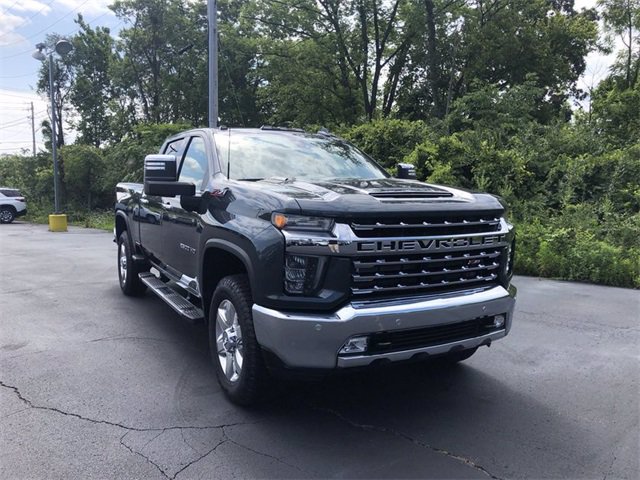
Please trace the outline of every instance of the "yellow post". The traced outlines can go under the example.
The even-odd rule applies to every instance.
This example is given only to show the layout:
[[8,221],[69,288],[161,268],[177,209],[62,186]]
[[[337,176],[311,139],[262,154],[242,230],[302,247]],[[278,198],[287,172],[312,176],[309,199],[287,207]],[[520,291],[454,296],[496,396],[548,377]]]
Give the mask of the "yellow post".
[[49,220],[49,230],[52,232],[67,232],[67,218],[66,214],[52,214],[48,216]]

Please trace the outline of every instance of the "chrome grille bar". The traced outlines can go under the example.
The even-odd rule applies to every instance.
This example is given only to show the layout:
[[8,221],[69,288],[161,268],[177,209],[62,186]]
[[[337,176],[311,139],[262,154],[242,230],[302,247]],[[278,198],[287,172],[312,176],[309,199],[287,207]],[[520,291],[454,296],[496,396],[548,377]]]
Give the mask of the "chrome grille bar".
[[377,293],[386,293],[412,290],[421,291],[439,289],[443,289],[447,291],[451,290],[456,287],[462,286],[467,287],[475,286],[480,283],[488,284],[498,279],[497,274],[493,273],[486,276],[479,275],[472,279],[463,279],[448,281],[443,279],[439,282],[430,283],[422,282],[416,285],[398,283],[395,287],[383,287],[376,285],[370,288],[358,288],[352,287],[352,293],[357,296],[362,295],[367,295]]
[[411,257],[405,257],[398,260],[389,260],[385,258],[378,258],[372,261],[355,260],[353,261],[354,267],[358,270],[366,268],[385,266],[408,265],[415,265],[435,263],[440,263],[452,260],[466,260],[464,261],[474,260],[494,259],[501,255],[500,251],[483,252],[476,255],[469,253],[453,255],[446,255],[441,258],[437,258],[425,256],[419,259],[411,259]]
[[406,223],[402,221],[397,224],[389,224],[378,222],[374,224],[366,224],[352,223],[353,230],[370,230],[379,228],[386,229],[400,229],[416,227],[417,228],[429,228],[471,226],[485,226],[487,225],[496,227],[499,226],[500,222],[499,218],[493,218],[491,219],[480,219],[476,221],[469,221],[465,220],[458,222],[453,222],[445,220],[441,222],[431,222],[423,221],[420,223]]
[[428,271],[422,270],[421,272],[411,273],[402,272],[391,274],[386,274],[378,272],[373,275],[364,276],[355,274],[352,277],[355,282],[367,282],[392,279],[400,279],[420,277],[426,277],[438,275],[444,275],[482,271],[489,271],[497,269],[500,265],[496,262],[494,262],[490,265],[480,265],[476,267],[466,267],[464,266],[459,269],[449,269],[445,268],[433,271]]

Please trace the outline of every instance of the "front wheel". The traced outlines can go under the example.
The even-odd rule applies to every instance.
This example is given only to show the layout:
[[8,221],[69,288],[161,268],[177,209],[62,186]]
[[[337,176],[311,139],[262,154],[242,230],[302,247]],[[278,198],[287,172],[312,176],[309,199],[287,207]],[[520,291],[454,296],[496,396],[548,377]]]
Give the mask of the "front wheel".
[[120,287],[125,295],[130,296],[141,296],[146,290],[146,286],[140,279],[138,275],[141,271],[134,262],[131,254],[129,239],[127,231],[123,231],[118,239],[118,274]]
[[209,311],[209,341],[211,356],[219,383],[227,397],[234,403],[241,405],[249,405],[258,402],[263,394],[268,373],[263,361],[261,349],[256,339],[252,318],[252,299],[249,283],[246,275],[232,275],[222,279],[214,292]]

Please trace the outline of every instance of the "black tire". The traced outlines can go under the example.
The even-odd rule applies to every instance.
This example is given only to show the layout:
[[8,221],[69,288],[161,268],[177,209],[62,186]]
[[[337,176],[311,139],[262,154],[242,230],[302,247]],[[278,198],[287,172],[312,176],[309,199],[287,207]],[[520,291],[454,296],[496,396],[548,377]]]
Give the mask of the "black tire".
[[[265,387],[269,375],[264,363],[261,349],[256,339],[252,316],[252,308],[253,302],[249,282],[246,275],[232,275],[222,279],[214,292],[210,305],[208,326],[211,357],[219,383],[223,391],[230,401],[239,405],[249,405],[257,403],[264,397]],[[218,309],[223,308],[227,317],[227,330],[220,326],[226,323],[219,319]],[[228,365],[227,361],[236,366],[231,367],[232,373],[231,377],[224,371],[223,362]],[[230,303],[234,310],[226,309]],[[239,325],[239,331],[233,325]],[[241,339],[236,338],[239,332]],[[220,341],[230,349],[221,345]],[[236,370],[240,362],[239,372]]]
[[16,216],[16,210],[12,207],[1,207],[0,210],[0,223],[7,224],[12,223]]
[[452,352],[442,355],[441,360],[447,363],[452,364],[458,363],[468,359],[477,351],[478,347],[474,348]]
[[133,260],[130,245],[129,237],[127,231],[123,231],[118,239],[118,252],[117,250],[119,284],[124,294],[128,296],[141,296],[146,290],[146,285],[142,282],[138,276],[143,270],[139,268]]

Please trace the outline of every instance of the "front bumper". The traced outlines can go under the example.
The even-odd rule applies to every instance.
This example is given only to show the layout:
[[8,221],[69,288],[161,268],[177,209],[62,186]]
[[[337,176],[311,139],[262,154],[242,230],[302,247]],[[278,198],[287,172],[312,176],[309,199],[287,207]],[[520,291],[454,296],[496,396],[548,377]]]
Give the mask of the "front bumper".
[[16,216],[17,217],[21,217],[26,215],[27,214],[27,210],[25,207],[23,210],[17,211]]
[[[330,314],[322,315],[282,312],[257,305],[253,305],[253,319],[257,340],[262,347],[275,355],[289,368],[315,368],[324,369],[365,366],[377,361],[394,361],[409,360],[416,356],[434,355],[446,353],[452,350],[466,349],[488,344],[507,335],[511,327],[517,289],[513,285],[506,289],[500,285],[487,290],[463,293],[453,296],[434,298],[406,303],[398,301],[385,303],[359,304],[350,304]],[[476,318],[506,314],[505,328],[488,334],[441,344],[377,354],[339,355],[339,351],[350,337],[381,332],[388,332],[459,323]]]

